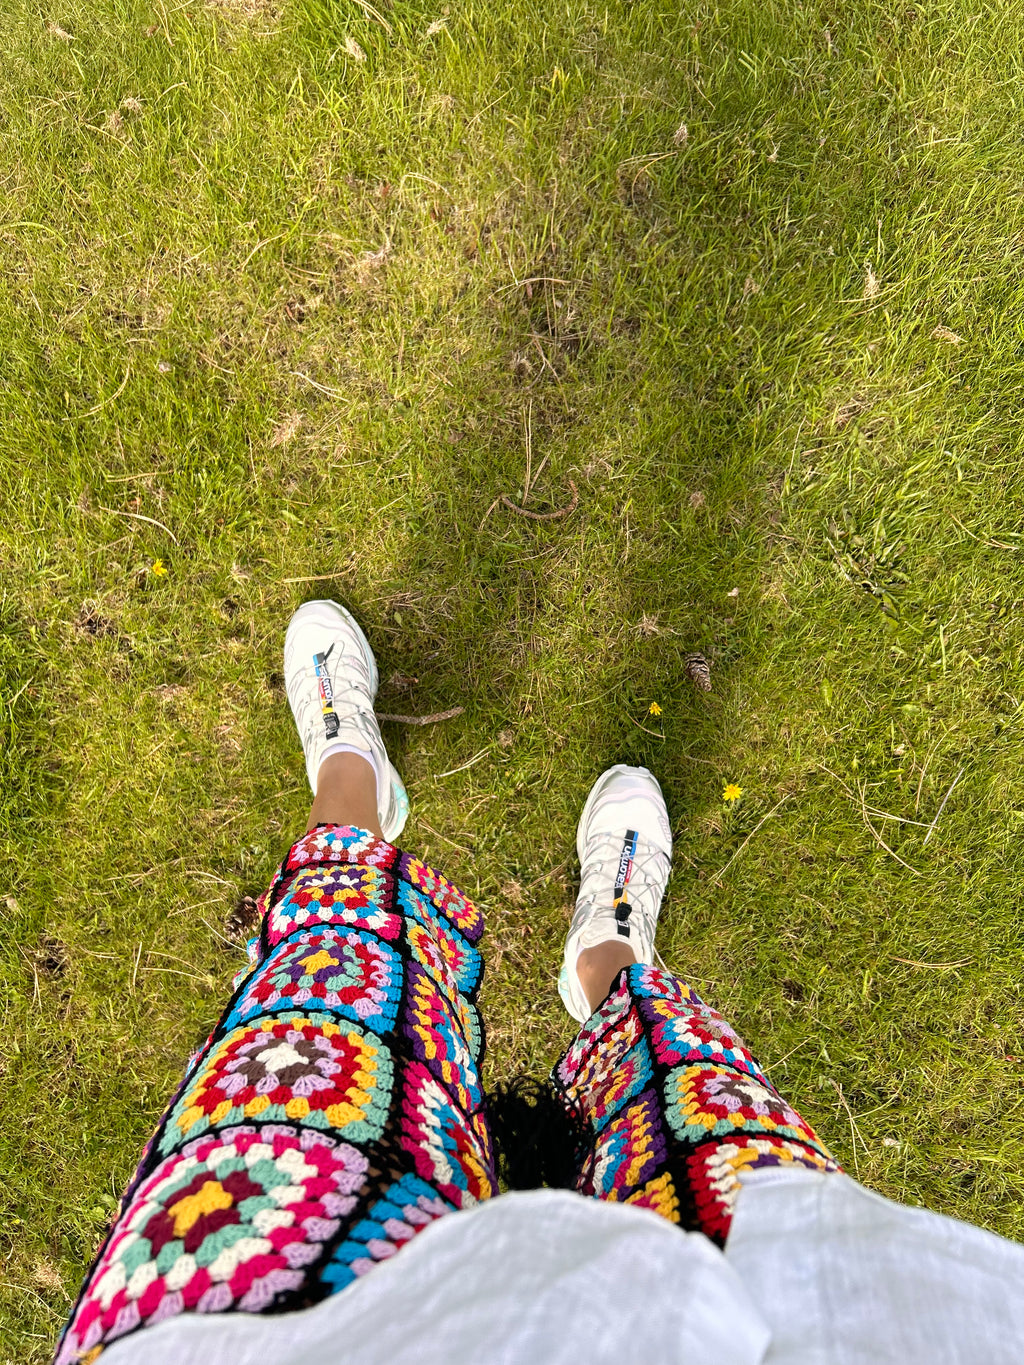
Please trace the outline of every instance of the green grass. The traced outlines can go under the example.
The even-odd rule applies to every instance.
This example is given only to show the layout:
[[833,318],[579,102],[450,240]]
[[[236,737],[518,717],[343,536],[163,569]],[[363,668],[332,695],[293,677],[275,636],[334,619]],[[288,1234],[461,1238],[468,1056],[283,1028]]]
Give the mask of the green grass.
[[[405,842],[445,868],[488,912],[489,1080],[548,1067],[572,1033],[552,984],[573,892],[575,816],[592,780],[609,761],[647,762],[664,781],[679,850],[659,940],[663,956],[737,1022],[781,1087],[869,1186],[1024,1237],[1021,1071],[1022,658],[1024,227],[1019,88],[1024,18],[1010,0],[736,0],[396,5],[379,16],[340,0],[228,0],[182,7],[131,0],[9,1],[0,18],[5,77],[0,96],[0,668],[2,672],[0,955],[0,1360],[42,1362],[112,1206],[192,1046],[214,1021],[240,957],[223,924],[237,896],[263,887],[310,799],[281,687],[279,651],[288,614],[309,595],[336,595],[359,613],[381,661],[383,710],[423,714],[462,704],[458,720],[386,732],[413,799]],[[495,499],[521,499],[529,457],[534,510],[580,505],[563,520],[527,521]],[[711,658],[715,691],[698,693],[683,668],[694,648]],[[735,810],[720,800],[725,781],[745,788]]]

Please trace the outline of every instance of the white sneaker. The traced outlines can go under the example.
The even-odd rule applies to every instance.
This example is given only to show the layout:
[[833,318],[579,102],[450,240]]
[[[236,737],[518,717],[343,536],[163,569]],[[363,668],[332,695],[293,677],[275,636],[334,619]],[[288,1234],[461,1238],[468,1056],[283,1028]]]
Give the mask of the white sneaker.
[[307,774],[312,792],[316,794],[318,772],[326,752],[350,748],[364,753],[376,769],[380,826],[385,840],[392,843],[406,823],[409,806],[407,793],[387,754],[373,708],[379,677],[372,648],[352,614],[333,601],[319,600],[305,603],[292,615],[284,642],[284,669],[286,690],[305,755]]
[[567,940],[558,990],[569,1013],[583,1024],[593,1013],[579,979],[576,966],[580,952],[609,940],[630,945],[638,962],[653,962],[656,925],[671,866],[672,838],[666,807],[659,783],[646,768],[617,765],[606,770],[594,784],[584,808],[577,831],[577,849],[581,866],[580,888]]

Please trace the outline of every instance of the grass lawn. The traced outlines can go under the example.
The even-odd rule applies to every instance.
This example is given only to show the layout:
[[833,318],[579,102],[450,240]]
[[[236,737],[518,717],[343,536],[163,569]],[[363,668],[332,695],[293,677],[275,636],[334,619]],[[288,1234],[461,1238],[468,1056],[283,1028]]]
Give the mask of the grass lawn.
[[[308,596],[335,595],[358,613],[379,655],[385,712],[465,711],[431,727],[385,726],[414,812],[404,839],[479,899],[488,914],[489,1081],[548,1067],[572,1033],[553,986],[574,886],[574,822],[591,781],[610,761],[646,762],[662,778],[677,836],[676,865],[658,941],[663,957],[737,1022],[777,1082],[860,1179],[882,1192],[1024,1237],[1021,1057],[1022,856],[1024,175],[1020,137],[1024,13],[1009,0],[692,0],[368,4],[368,0],[8,0],[0,14],[0,701],[0,1009],[0,1361],[42,1363],[138,1153],[194,1044],[214,1023],[241,955],[224,924],[239,896],[260,890],[308,811],[309,795],[283,692],[279,651],[288,614]],[[713,691],[697,690],[684,666],[695,649],[710,659]]]

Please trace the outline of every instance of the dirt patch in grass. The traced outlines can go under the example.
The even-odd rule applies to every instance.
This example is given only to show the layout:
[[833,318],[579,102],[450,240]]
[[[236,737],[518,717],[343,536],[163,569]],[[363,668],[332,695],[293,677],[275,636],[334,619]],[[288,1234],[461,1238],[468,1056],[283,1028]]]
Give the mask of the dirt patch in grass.
[[230,20],[261,21],[277,22],[281,18],[282,7],[278,0],[202,0],[206,9]]

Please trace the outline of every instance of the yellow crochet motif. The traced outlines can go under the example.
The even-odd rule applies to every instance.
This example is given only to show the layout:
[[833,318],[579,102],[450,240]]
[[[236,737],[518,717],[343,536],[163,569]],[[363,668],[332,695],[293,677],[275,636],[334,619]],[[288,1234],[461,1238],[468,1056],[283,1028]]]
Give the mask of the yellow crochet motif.
[[174,1221],[174,1236],[181,1239],[195,1224],[200,1218],[216,1211],[230,1208],[234,1202],[230,1193],[215,1179],[210,1179],[204,1183],[196,1193],[184,1197],[169,1209]]
[[653,1211],[671,1223],[680,1223],[679,1202],[669,1174],[663,1171],[659,1176],[650,1181],[640,1189],[627,1196],[625,1203],[639,1203]]
[[301,959],[300,965],[304,968],[307,974],[311,975],[327,967],[340,965],[337,957],[333,956],[325,949],[320,950]]

